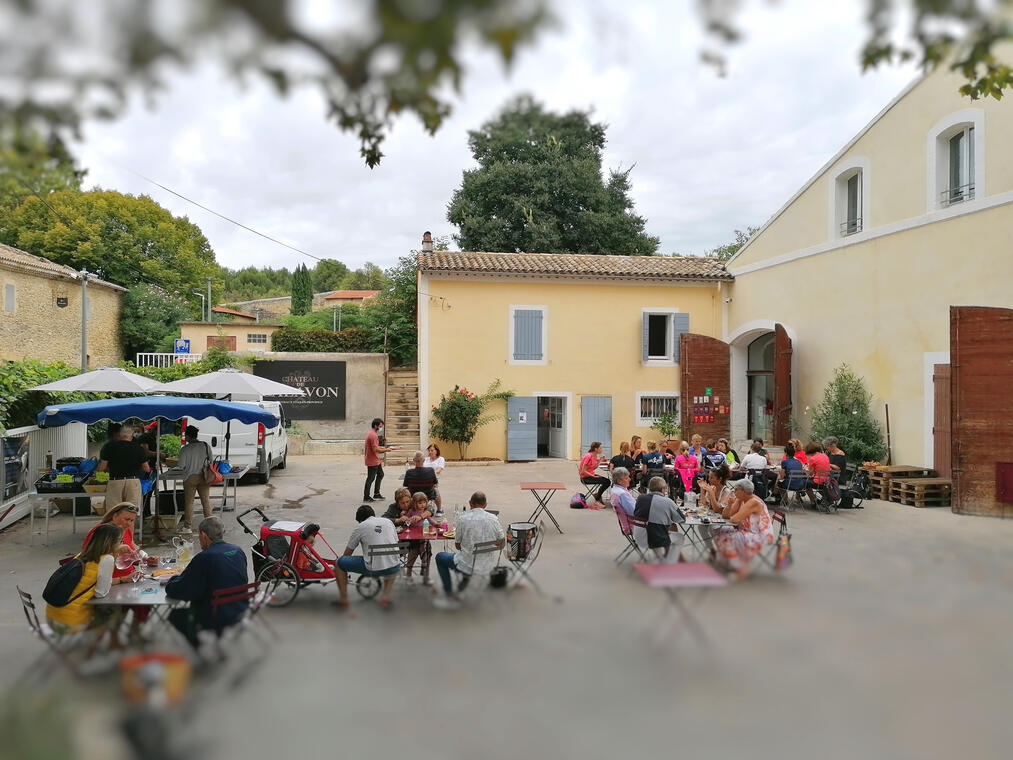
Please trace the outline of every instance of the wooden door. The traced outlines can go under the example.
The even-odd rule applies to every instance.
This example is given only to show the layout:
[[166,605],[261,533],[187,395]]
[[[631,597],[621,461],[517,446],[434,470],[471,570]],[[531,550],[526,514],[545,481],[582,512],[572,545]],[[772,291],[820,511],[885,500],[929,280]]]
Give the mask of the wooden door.
[[207,336],[207,348],[209,349],[215,347],[224,349],[228,351],[236,351],[237,341],[236,336]]
[[791,365],[793,349],[791,340],[782,324],[775,324],[774,362],[774,415],[772,429],[772,436],[774,445],[783,446],[791,437],[791,428],[790,421],[792,409]]
[[597,441],[602,443],[602,453],[611,459],[612,454],[611,444],[612,434],[612,396],[581,396],[581,456],[587,452],[591,442]]
[[712,337],[684,332],[680,337],[680,361],[681,379],[680,420],[683,438],[687,440],[694,434],[699,433],[705,440],[730,436],[730,349],[728,344]]
[[974,307],[950,307],[951,400],[953,512],[1008,517],[1013,516],[1013,395],[1008,391],[1013,383],[1013,309]]
[[529,461],[537,459],[537,398],[516,396],[507,399],[507,461]]
[[933,446],[933,467],[938,473],[940,477],[951,478],[951,369],[949,364],[935,364],[933,376],[934,399]]

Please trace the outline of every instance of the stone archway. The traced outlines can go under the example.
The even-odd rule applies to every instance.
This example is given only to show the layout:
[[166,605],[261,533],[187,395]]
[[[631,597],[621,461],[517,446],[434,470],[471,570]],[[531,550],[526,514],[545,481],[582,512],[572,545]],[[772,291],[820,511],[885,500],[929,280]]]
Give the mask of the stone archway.
[[[772,320],[754,320],[731,332],[729,337],[732,410],[730,423],[732,440],[743,441],[760,436],[780,446],[788,439],[788,418],[797,401],[796,336],[793,330]],[[770,418],[769,437],[750,429],[750,418],[761,416],[755,413],[750,416],[750,406],[769,406]],[[771,359],[769,369],[750,369],[750,346],[754,346],[754,368],[758,349],[767,349],[764,339],[769,336]],[[761,378],[770,376],[769,397],[760,393],[765,382]],[[750,399],[750,390],[757,398]]]

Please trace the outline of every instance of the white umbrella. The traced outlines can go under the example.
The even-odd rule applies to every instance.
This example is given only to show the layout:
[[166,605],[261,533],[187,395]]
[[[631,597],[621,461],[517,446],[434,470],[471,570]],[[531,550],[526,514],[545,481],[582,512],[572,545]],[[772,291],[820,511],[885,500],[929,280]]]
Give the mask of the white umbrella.
[[59,392],[98,392],[121,393],[148,393],[158,386],[160,382],[118,367],[107,366],[28,389],[34,391]]
[[[226,368],[217,371],[179,380],[155,387],[158,392],[187,394],[210,394],[230,399],[234,396],[261,398],[265,396],[304,396],[303,389],[274,381],[235,369]],[[229,455],[231,424],[231,420],[227,422],[225,456],[227,461]]]

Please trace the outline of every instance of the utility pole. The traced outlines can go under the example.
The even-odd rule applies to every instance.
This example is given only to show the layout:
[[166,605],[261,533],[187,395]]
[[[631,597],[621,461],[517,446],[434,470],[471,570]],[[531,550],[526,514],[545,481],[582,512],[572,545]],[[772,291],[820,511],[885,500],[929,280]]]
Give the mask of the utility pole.
[[342,310],[343,304],[339,303],[338,307],[338,313],[337,328],[339,332],[341,329],[341,322]]
[[82,289],[81,292],[81,317],[82,321],[81,334],[81,371],[85,372],[88,368],[88,299],[87,288],[89,273],[83,268],[80,273]]
[[332,308],[332,332],[337,331],[337,322],[336,324],[337,316],[337,307]]
[[207,294],[206,298],[207,310],[207,322],[211,323],[212,294],[211,296],[212,282],[212,277],[206,277],[207,285]]

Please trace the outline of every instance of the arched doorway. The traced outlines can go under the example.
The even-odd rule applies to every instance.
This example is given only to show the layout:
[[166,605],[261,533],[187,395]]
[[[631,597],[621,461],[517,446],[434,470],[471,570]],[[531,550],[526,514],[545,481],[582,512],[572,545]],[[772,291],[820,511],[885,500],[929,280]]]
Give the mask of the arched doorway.
[[783,445],[790,436],[790,423],[792,407],[792,371],[793,357],[792,340],[783,326],[777,323],[758,320],[744,325],[733,333],[730,343],[731,397],[733,401],[731,428],[733,437],[739,440],[758,438],[775,445]]
[[775,379],[775,334],[771,332],[759,336],[750,343],[747,348],[747,437],[751,439],[759,438],[770,442],[773,438]]

